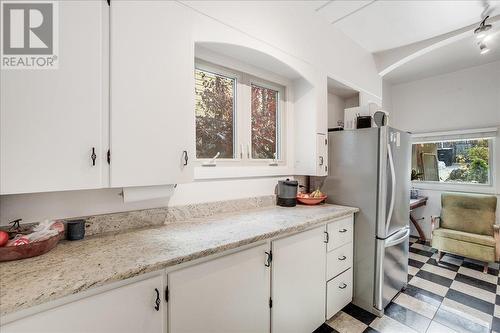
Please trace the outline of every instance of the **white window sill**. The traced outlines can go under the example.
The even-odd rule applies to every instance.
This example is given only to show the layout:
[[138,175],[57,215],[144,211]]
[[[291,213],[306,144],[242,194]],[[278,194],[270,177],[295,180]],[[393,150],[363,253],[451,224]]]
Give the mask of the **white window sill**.
[[200,166],[194,168],[194,179],[197,180],[218,179],[239,178],[267,177],[274,176],[288,176],[293,175],[293,170],[286,166],[233,166],[235,167],[227,166],[220,166],[219,165],[212,167],[206,167]]
[[473,193],[492,194],[496,194],[495,187],[490,184],[464,184],[456,183],[440,182],[412,181],[411,184],[413,188],[421,190],[449,191],[456,192],[468,192]]

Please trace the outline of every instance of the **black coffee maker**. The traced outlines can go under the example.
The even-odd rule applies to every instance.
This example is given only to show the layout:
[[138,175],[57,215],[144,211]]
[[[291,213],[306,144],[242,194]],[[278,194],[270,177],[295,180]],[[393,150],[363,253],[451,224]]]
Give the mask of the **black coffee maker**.
[[298,181],[294,180],[287,179],[278,181],[277,192],[277,205],[285,207],[292,207],[296,206],[297,202]]

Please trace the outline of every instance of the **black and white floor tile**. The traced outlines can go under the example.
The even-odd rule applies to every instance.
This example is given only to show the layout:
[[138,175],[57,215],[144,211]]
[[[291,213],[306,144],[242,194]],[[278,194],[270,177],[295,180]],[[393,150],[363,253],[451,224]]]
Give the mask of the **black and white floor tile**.
[[437,251],[426,244],[412,237],[410,241],[410,253],[408,275],[409,282],[408,287],[395,298],[385,310],[384,316],[380,318],[354,305],[350,304],[313,333],[329,333],[333,332],[348,333],[374,332],[387,333],[481,333],[500,332],[500,288],[499,263],[491,263],[487,274],[483,273],[483,263],[474,260],[450,254],[446,254],[438,264],[437,259]]

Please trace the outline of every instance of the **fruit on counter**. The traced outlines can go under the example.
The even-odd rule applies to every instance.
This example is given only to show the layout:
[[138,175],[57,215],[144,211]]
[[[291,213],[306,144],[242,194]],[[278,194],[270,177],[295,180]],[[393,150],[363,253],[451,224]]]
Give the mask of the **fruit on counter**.
[[57,221],[53,223],[50,227],[50,229],[56,230],[58,232],[63,232],[65,227],[63,223],[59,221]]
[[12,239],[7,242],[6,246],[16,246],[28,244],[30,243],[30,241],[26,235],[17,234],[13,239]]
[[0,247],[2,247],[6,245],[9,239],[9,235],[8,233],[4,231],[0,231]]
[[320,198],[325,196],[319,189],[319,188],[317,189],[309,195],[311,196],[309,197],[316,198]]
[[301,192],[300,191],[297,195],[298,198],[315,198],[313,199],[321,198],[325,197],[325,194],[323,193],[318,189],[313,192],[309,194]]

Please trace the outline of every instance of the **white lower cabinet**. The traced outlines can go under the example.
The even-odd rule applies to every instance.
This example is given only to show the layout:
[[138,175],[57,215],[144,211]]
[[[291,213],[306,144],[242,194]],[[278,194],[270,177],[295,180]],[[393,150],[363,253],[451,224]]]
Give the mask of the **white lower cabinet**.
[[351,302],[352,298],[352,269],[348,269],[348,270],[339,275],[331,280],[327,282],[327,297],[326,318],[330,318],[338,312],[345,306]]
[[327,250],[330,251],[339,247],[345,244],[353,242],[353,216],[350,216],[327,224],[327,229],[329,240]]
[[326,264],[325,225],[314,229],[281,239],[272,242],[273,259],[272,264],[272,295],[273,305],[271,310],[272,318],[272,333],[295,333],[312,332],[325,321],[325,284]]
[[[5,333],[114,333],[161,333],[166,332],[166,309],[164,299],[163,274],[155,277],[136,282],[70,303],[18,320],[1,327],[0,332]],[[156,303],[157,295],[160,302],[158,307]]]
[[348,243],[332,251],[327,253],[327,281],[334,277],[351,267],[353,262],[353,247],[352,243]]
[[164,281],[165,275],[160,273],[156,276],[127,284],[118,283],[116,288],[109,290],[58,306],[9,323],[0,327],[2,333],[148,333],[192,333],[196,332],[217,333],[297,333],[312,332],[351,301],[352,297],[352,239],[343,232],[331,245],[332,238],[329,234],[345,229],[352,230],[352,217],[350,217],[279,239],[170,272],[166,276],[168,290]]
[[328,239],[326,267],[327,265],[326,284],[326,314],[325,319],[328,320],[338,312],[345,306],[351,302],[353,291],[353,277],[352,273],[353,257],[353,222],[354,216],[350,216],[327,224],[327,231]]
[[168,274],[169,298],[169,319],[170,333],[184,333],[205,332],[222,333],[229,332],[233,333],[242,332],[269,332],[269,320],[270,270],[266,265],[266,253],[269,249],[269,245],[262,245],[173,272]]

